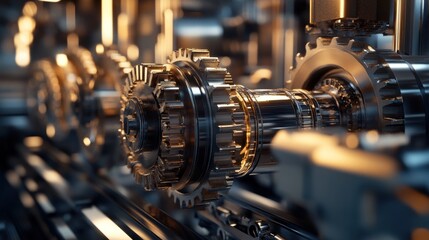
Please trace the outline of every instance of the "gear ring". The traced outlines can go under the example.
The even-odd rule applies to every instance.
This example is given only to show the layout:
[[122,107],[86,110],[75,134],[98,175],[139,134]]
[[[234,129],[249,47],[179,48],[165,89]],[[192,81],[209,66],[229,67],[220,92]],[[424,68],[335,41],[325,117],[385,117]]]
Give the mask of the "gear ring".
[[[354,124],[344,123],[349,130],[370,129],[376,129],[382,132],[404,132],[404,112],[402,106],[403,103],[399,85],[394,75],[382,56],[381,52],[376,52],[372,47],[366,44],[352,40],[338,38],[318,38],[315,46],[308,43],[306,46],[306,52],[305,56],[297,55],[296,60],[296,67],[292,71],[292,80],[287,81],[287,86],[292,89],[299,88],[303,88],[309,90],[321,90],[337,96],[350,118],[355,119]],[[364,110],[366,109],[377,109],[372,113]],[[397,113],[392,116],[392,112]]]
[[[126,80],[124,91],[125,100],[122,105],[122,127],[129,154],[128,159],[128,164],[136,178],[136,182],[143,182],[145,189],[149,190],[169,188],[177,201],[183,206],[190,206],[197,202],[205,202],[217,198],[220,191],[229,189],[231,182],[228,176],[234,175],[239,168],[238,157],[240,146],[235,143],[234,139],[241,130],[241,125],[234,122],[232,115],[240,106],[230,99],[232,79],[226,69],[220,67],[218,58],[210,57],[208,50],[194,49],[180,49],[172,54],[169,59],[170,63],[163,65],[139,65],[133,69]],[[145,96],[149,96],[150,91],[156,102],[156,113],[159,117],[159,147],[152,149],[158,157],[154,159],[155,154],[145,158],[142,152],[149,149],[144,147],[146,136],[139,134],[142,126],[150,120],[143,117],[135,122],[136,117],[143,114],[130,110],[133,99],[141,99]],[[208,125],[196,122],[194,118],[185,112],[185,104],[190,105],[198,113],[213,119]],[[208,135],[214,137],[205,141],[209,144],[200,150],[190,139],[205,135],[197,135],[202,131],[213,133]],[[195,84],[204,94],[200,94],[201,100],[195,100],[186,84]],[[197,128],[205,128],[201,130],[185,129],[186,122]],[[184,186],[195,186],[196,182],[200,183],[187,193]],[[189,68],[190,76],[183,76],[183,68]],[[186,153],[186,149],[190,149],[198,155]],[[193,79],[194,83],[189,83],[182,78]],[[142,103],[141,108],[149,108]],[[204,159],[204,155],[211,159]],[[196,106],[203,103],[205,106]]]
[[204,49],[180,49],[169,56],[169,62],[173,64],[179,63],[183,61],[192,63],[194,67],[198,69],[200,76],[207,85],[208,94],[211,100],[211,106],[214,111],[214,131],[215,141],[213,161],[208,176],[205,176],[205,180],[200,181],[197,187],[193,187],[191,191],[176,190],[170,189],[168,194],[182,207],[188,207],[209,202],[218,198],[218,194],[229,189],[232,183],[230,176],[235,175],[237,170],[241,167],[234,163],[238,162],[238,157],[240,146],[235,142],[234,138],[241,130],[241,124],[234,123],[233,114],[239,109],[239,105],[231,99],[231,90],[232,78],[226,69],[220,67],[219,60],[217,57],[210,57],[209,51]]

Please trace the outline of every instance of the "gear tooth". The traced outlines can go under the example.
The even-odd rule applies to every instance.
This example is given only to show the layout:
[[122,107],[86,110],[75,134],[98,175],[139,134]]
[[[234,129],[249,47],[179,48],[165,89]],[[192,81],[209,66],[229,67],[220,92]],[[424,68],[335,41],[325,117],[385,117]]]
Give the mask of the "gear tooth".
[[[217,68],[219,67],[220,62],[218,58],[216,57],[200,57],[199,60],[199,65],[200,69]],[[225,70],[226,72],[226,69]]]
[[325,39],[321,37],[318,37],[316,40],[316,46],[319,47],[323,47],[325,44],[325,40],[324,42]]
[[[295,57],[296,64],[298,64],[299,62],[303,62],[301,61],[305,58],[304,57],[301,53],[297,53]],[[295,65],[294,70],[296,67]],[[307,44],[306,47],[307,49]]]
[[348,43],[347,44],[347,48],[352,50],[354,46],[355,42],[353,39],[350,39]]
[[333,37],[331,41],[330,46],[337,46],[338,44],[338,37]]
[[[135,67],[129,75],[129,81],[133,81],[134,85],[139,84],[149,85],[154,88],[153,94],[157,96],[160,105],[161,125],[162,130],[161,145],[158,155],[158,159],[150,168],[144,168],[134,156],[128,159],[128,163],[132,170],[137,182],[142,182],[145,189],[147,190],[164,189],[170,187],[179,181],[178,175],[183,163],[180,148],[183,147],[183,134],[182,127],[184,126],[182,120],[183,103],[181,101],[179,94],[179,89],[174,82],[169,80],[170,76],[164,65],[148,64],[142,64]],[[128,95],[122,102],[122,112],[124,111],[126,102],[129,97],[140,97],[139,89],[132,88]],[[124,148],[128,149],[126,141],[122,141]],[[122,118],[120,122],[125,122]],[[120,117],[123,118],[123,113]]]
[[306,53],[310,52],[312,49],[310,42],[309,44],[308,42],[305,46]]
[[231,74],[228,72],[227,71],[225,78],[225,84],[233,85],[231,84],[233,84],[233,80]]

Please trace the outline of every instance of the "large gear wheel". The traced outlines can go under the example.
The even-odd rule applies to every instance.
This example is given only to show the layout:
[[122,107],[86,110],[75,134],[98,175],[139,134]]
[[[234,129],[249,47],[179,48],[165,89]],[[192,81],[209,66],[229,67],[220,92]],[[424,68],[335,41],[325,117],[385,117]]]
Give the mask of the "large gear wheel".
[[221,68],[217,57],[210,57],[209,50],[197,49],[181,49],[170,55],[169,62],[173,64],[181,64],[181,62],[188,62],[192,63],[194,67],[198,68],[200,76],[207,85],[207,93],[210,98],[211,108],[213,109],[214,119],[213,135],[215,139],[213,149],[213,158],[208,176],[205,176],[206,180],[201,181],[196,188],[194,185],[190,192],[185,189],[179,190],[170,190],[170,195],[174,196],[174,201],[183,207],[187,207],[217,199],[219,193],[225,191],[230,187],[232,182],[228,176],[234,175],[239,168],[236,164],[241,146],[236,143],[233,135],[240,134],[242,125],[237,123],[233,120],[233,113],[239,109],[239,105],[231,99],[231,90],[232,78],[225,68]]
[[382,132],[404,132],[404,119],[403,98],[401,94],[399,80],[387,62],[386,51],[375,51],[370,45],[352,40],[339,38],[318,38],[315,45],[307,44],[305,56],[298,54],[296,58],[296,66],[292,71],[292,79],[287,82],[287,86],[292,89],[301,88],[309,90],[323,91],[336,96],[343,112],[353,121],[345,122],[341,124],[351,131],[363,129],[376,129]]
[[[125,89],[128,99],[123,109],[122,123],[129,152],[128,163],[138,182],[143,182],[144,187],[148,190],[169,188],[177,201],[183,206],[190,206],[197,202],[203,202],[217,198],[219,192],[228,189],[230,182],[226,175],[234,174],[239,167],[234,165],[240,146],[235,143],[234,137],[241,129],[241,125],[235,124],[232,118],[232,113],[240,107],[230,99],[232,79],[226,69],[219,67],[219,59],[210,56],[208,50],[192,49],[181,49],[170,55],[169,64],[163,65],[138,65],[130,74]],[[139,134],[141,127],[134,126],[151,120],[147,119],[137,105],[142,104],[142,99],[150,90],[156,101],[156,111],[160,124],[158,131],[160,131],[159,146],[156,150],[156,159],[153,151],[145,151],[145,138]],[[194,83],[204,95],[200,95],[201,99],[197,101],[188,91],[187,82],[182,80],[176,70],[187,67],[192,73],[190,77],[199,78]],[[196,108],[196,114],[206,115],[213,118],[213,122],[197,121],[195,117],[185,111],[185,106]],[[212,160],[206,161],[201,155],[191,156],[193,151],[187,153],[186,149],[200,147],[200,153],[210,154]],[[203,146],[197,146],[192,138],[208,138],[213,135],[213,139],[206,139],[207,145]],[[184,188],[191,180],[199,184],[190,190]],[[197,172],[197,166],[212,170]],[[199,135],[200,132],[207,132],[211,135]],[[196,165],[185,169],[183,165]]]
[[[144,64],[136,66],[129,75],[124,88],[124,95],[126,99],[123,104],[122,127],[124,134],[124,144],[128,151],[128,165],[135,176],[137,182],[142,182],[146,190],[163,189],[169,188],[175,200],[182,206],[191,206],[197,203],[203,203],[217,198],[219,193],[229,188],[231,184],[228,175],[234,175],[240,167],[238,156],[240,151],[240,146],[234,140],[237,134],[241,132],[242,125],[233,121],[233,114],[241,107],[231,99],[233,95],[231,84],[232,80],[230,75],[225,68],[220,68],[218,58],[212,57],[206,49],[181,49],[172,53],[169,59],[169,63],[164,65],[156,65]],[[150,129],[144,127],[150,122],[154,122],[159,120],[159,124]],[[152,142],[156,139],[158,144],[149,144],[147,138],[149,133],[153,135]],[[197,90],[199,99],[195,99],[196,94],[188,91]],[[190,108],[194,109],[193,113],[186,112]],[[196,88],[189,88],[188,84],[193,84]],[[195,161],[195,153],[198,157]]]

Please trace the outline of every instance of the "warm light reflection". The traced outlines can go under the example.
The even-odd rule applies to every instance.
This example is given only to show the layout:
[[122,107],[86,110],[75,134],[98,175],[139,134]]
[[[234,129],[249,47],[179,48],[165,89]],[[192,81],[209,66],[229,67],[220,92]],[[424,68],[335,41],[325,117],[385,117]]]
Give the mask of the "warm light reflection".
[[55,128],[52,124],[48,124],[46,127],[46,135],[50,138],[54,137],[56,133]]
[[128,15],[124,13],[120,13],[117,20],[118,38],[118,43],[120,48],[123,49],[127,47],[129,37],[128,26],[129,26]]
[[34,1],[30,1],[26,3],[25,4],[22,11],[23,15],[25,15],[31,17],[35,16],[37,13],[37,6]]
[[26,192],[22,192],[20,195],[20,199],[23,206],[27,208],[32,208],[34,205],[34,201],[31,196],[32,195],[30,195]]
[[58,66],[63,67],[67,66],[68,64],[68,60],[67,55],[60,53],[61,54],[56,54],[56,62]]
[[70,48],[75,48],[79,46],[79,38],[77,34],[75,33],[71,33],[67,35],[67,46]]
[[339,11],[340,18],[344,18],[345,16],[345,0],[340,0],[340,7],[339,5],[340,9],[339,8],[340,13]]
[[367,141],[370,143],[376,143],[378,141],[379,137],[379,133],[377,131],[373,130],[370,130],[372,131],[368,131],[365,136]]
[[18,28],[20,32],[32,32],[34,29],[36,24],[35,20],[31,17],[27,16],[21,16],[18,20]]
[[102,41],[103,45],[107,46],[111,46],[113,42],[113,4],[112,0],[102,0],[101,7],[102,12],[101,14],[102,20],[101,25],[102,23]]
[[30,49],[28,45],[24,45],[20,46],[16,46],[16,50],[15,59],[16,64],[21,67],[25,67],[28,66],[31,60],[30,53]]
[[315,165],[316,165],[341,171],[373,177],[380,178],[389,178],[394,176],[400,168],[394,160],[386,156],[378,155],[356,150],[351,150],[337,146],[322,146],[313,151],[311,155],[311,159]]
[[87,137],[86,136],[83,140],[83,144],[86,146],[89,146],[91,144],[91,140]]
[[26,45],[30,45],[33,41],[33,34],[29,32],[19,32],[15,34],[14,39],[14,43],[16,47],[24,46]]
[[230,58],[226,56],[225,57],[221,57],[220,60],[220,66],[223,67],[229,67],[231,64],[232,63],[231,58]]
[[275,136],[272,141],[272,147],[281,150],[288,151],[299,154],[307,154],[317,147],[328,145],[337,145],[339,140],[335,137],[322,135],[318,133],[312,132],[304,132],[291,133],[284,130],[278,132]]
[[38,190],[38,184],[32,179],[27,179],[25,182],[25,184],[28,190],[34,192]]
[[75,16],[75,4],[72,2],[67,2],[66,7],[66,20],[67,30],[70,32],[75,30],[76,17]]
[[359,145],[359,139],[357,135],[355,134],[348,134],[345,139],[345,143],[347,147],[352,148],[357,148]]
[[403,187],[396,190],[396,196],[404,203],[412,209],[417,213],[423,215],[429,214],[429,196],[428,196],[413,189],[409,187]]
[[139,48],[135,45],[130,45],[127,49],[127,56],[129,60],[134,61],[138,59],[139,57]]
[[428,240],[429,238],[429,229],[425,228],[417,228],[412,231],[412,233],[411,240]]
[[60,2],[60,0],[40,0],[38,1],[47,2],[52,2],[53,3]]
[[120,227],[102,212],[97,208],[97,207],[93,206],[89,208],[82,209],[82,211],[86,218],[88,218],[91,222],[91,223],[95,225],[98,230],[104,234],[107,238],[108,239],[123,239],[121,240],[131,239]]
[[43,143],[43,139],[41,137],[37,136],[31,136],[24,138],[24,145],[30,148],[35,148],[40,147]]
[[165,9],[164,14],[164,44],[165,52],[168,54],[172,52],[173,50],[173,20],[174,22],[173,15],[173,11],[170,9]]
[[104,46],[101,44],[97,44],[95,50],[97,54],[101,54],[104,53]]

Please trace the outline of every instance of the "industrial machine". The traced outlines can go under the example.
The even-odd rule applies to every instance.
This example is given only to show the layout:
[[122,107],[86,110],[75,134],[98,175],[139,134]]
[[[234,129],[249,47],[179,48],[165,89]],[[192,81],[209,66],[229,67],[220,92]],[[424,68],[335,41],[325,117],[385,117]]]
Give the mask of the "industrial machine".
[[0,4],[3,14],[2,23],[0,87],[1,163],[0,235],[2,239],[328,239],[429,239],[429,68],[428,1],[380,0],[372,1],[346,0],[222,1],[176,0],[146,1],[126,0],[104,1],[8,1]]

